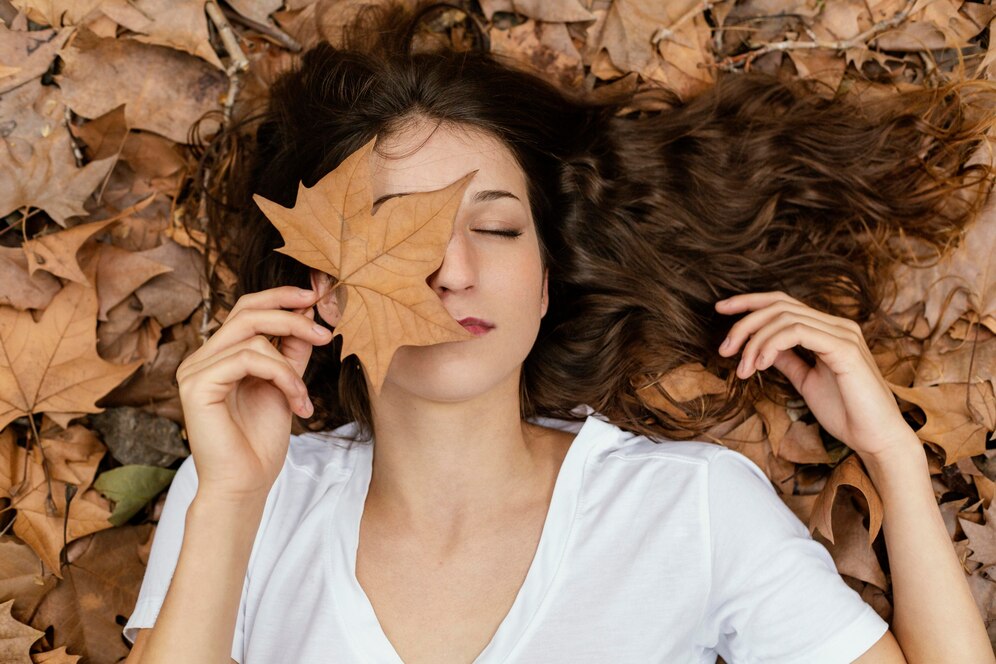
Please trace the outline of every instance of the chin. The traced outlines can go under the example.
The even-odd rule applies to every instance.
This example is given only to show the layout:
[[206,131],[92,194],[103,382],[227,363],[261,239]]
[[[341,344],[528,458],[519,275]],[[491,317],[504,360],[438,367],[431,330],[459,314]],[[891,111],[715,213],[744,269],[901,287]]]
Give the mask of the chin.
[[470,355],[462,349],[453,348],[458,342],[425,347],[406,346],[398,349],[391,363],[383,388],[401,391],[426,400],[450,403],[470,400],[490,392],[506,381],[514,380],[516,393],[518,389],[518,377],[523,357],[517,361],[503,362],[492,354],[488,357],[475,349]]

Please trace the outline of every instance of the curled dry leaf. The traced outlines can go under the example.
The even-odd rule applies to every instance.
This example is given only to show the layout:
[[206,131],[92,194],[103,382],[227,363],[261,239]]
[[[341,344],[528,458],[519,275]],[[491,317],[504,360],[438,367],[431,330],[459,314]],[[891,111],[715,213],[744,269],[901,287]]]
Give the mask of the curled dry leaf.
[[869,538],[869,532],[863,521],[863,516],[851,500],[837,501],[833,509],[833,530],[836,541],[830,542],[823,539],[823,543],[831,554],[838,572],[872,584],[884,590],[888,589],[888,582],[874,549],[869,545],[873,538]]
[[868,546],[873,542],[881,527],[883,516],[883,505],[877,490],[863,469],[857,456],[853,454],[847,457],[834,468],[823,490],[817,498],[809,525],[810,532],[818,531],[832,543],[835,543],[832,521],[832,513],[837,492],[841,485],[850,485],[863,494],[869,508],[870,528],[868,534]]
[[442,263],[463,192],[476,171],[441,190],[395,197],[385,201],[373,215],[368,158],[375,141],[371,140],[310,188],[300,185],[294,208],[285,208],[256,194],[253,199],[280,232],[286,244],[276,250],[336,278],[336,296],[346,303],[335,333],[342,336],[342,358],[355,354],[363,365],[369,383],[378,394],[396,348],[406,345],[421,346],[469,339],[473,336],[452,318],[426,280]]

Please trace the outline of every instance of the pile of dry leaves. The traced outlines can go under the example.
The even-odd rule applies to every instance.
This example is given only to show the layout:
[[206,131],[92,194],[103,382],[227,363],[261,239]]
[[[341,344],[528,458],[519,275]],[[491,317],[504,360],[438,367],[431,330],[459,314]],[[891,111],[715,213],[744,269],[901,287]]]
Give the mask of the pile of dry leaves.
[[[159,511],[175,468],[187,454],[174,376],[178,363],[222,323],[231,303],[211,294],[230,292],[234,274],[207,248],[203,207],[191,193],[196,170],[190,127],[208,113],[199,130],[209,136],[316,40],[339,41],[343,24],[362,1],[351,0],[0,0],[0,365],[0,658],[5,662],[116,662],[128,653],[120,631],[135,602]],[[819,79],[835,89],[852,81],[930,85],[962,63],[971,75],[996,78],[995,9],[990,2],[945,0],[482,0],[473,6],[493,49],[565,85],[593,89],[657,80],[687,97],[711,84],[718,70],[760,69]],[[892,313],[907,322],[916,339],[873,349],[901,404],[927,445],[937,500],[991,635],[996,643],[996,483],[996,445],[986,445],[996,426],[996,250],[996,201],[950,254],[931,269],[903,269]],[[891,612],[880,503],[857,458],[803,418],[805,405],[787,408],[763,401],[727,425],[719,438],[764,468],[789,505],[829,549],[843,577],[887,620]],[[715,393],[723,384],[694,365],[665,377],[672,395]],[[467,16],[457,9],[443,9],[426,25],[426,38],[468,39]]]

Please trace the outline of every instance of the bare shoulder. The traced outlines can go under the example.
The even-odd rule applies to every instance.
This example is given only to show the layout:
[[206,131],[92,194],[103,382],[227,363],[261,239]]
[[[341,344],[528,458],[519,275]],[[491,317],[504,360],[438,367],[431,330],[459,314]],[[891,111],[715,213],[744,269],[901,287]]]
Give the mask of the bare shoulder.
[[896,639],[891,630],[887,630],[879,640],[869,649],[854,661],[854,664],[906,664],[907,661]]
[[[141,628],[138,632],[133,646],[128,656],[122,664],[138,664],[152,629],[150,628]],[[231,659],[231,664],[238,664],[237,660]]]

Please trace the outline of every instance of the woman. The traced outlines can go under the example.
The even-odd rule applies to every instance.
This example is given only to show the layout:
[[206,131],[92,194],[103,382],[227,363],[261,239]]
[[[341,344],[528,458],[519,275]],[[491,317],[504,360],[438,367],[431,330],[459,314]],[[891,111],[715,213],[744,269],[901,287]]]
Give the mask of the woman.
[[[961,101],[910,95],[870,119],[763,78],[745,77],[663,114],[616,117],[631,98],[589,103],[475,53],[409,53],[417,17],[397,9],[357,34],[374,38],[344,51],[320,46],[274,86],[249,175],[228,182],[229,217],[244,231],[240,297],[220,330],[181,364],[177,374],[192,453],[176,474],[160,521],[138,603],[124,633],[136,642],[128,661],[581,662],[787,662],[993,661],[988,639],[933,498],[923,447],[900,413],[855,322],[841,315],[849,295],[861,316],[875,310],[885,247],[870,240],[899,230],[938,242],[964,226],[979,201],[950,212],[951,192],[983,181],[963,165],[986,125],[965,116]],[[397,349],[380,390],[370,390],[355,355],[341,359],[331,333],[340,316],[329,276],[276,252],[281,238],[249,201],[253,192],[290,207],[300,184],[313,184],[375,136],[369,179],[375,210],[395,197],[441,189],[472,171],[442,262],[427,282],[449,314],[474,334],[471,340]],[[772,367],[798,391],[825,429],[859,454],[883,499],[895,603],[894,632],[839,576],[828,553],[783,504],[760,469],[740,454],[703,441],[662,442],[734,411],[752,392],[737,386],[696,423],[638,401],[633,378],[665,371],[690,359],[729,368],[737,385]],[[293,416],[321,421],[314,432],[291,435]],[[937,127],[915,122],[903,108],[919,111]],[[857,221],[873,236],[858,237]]]

